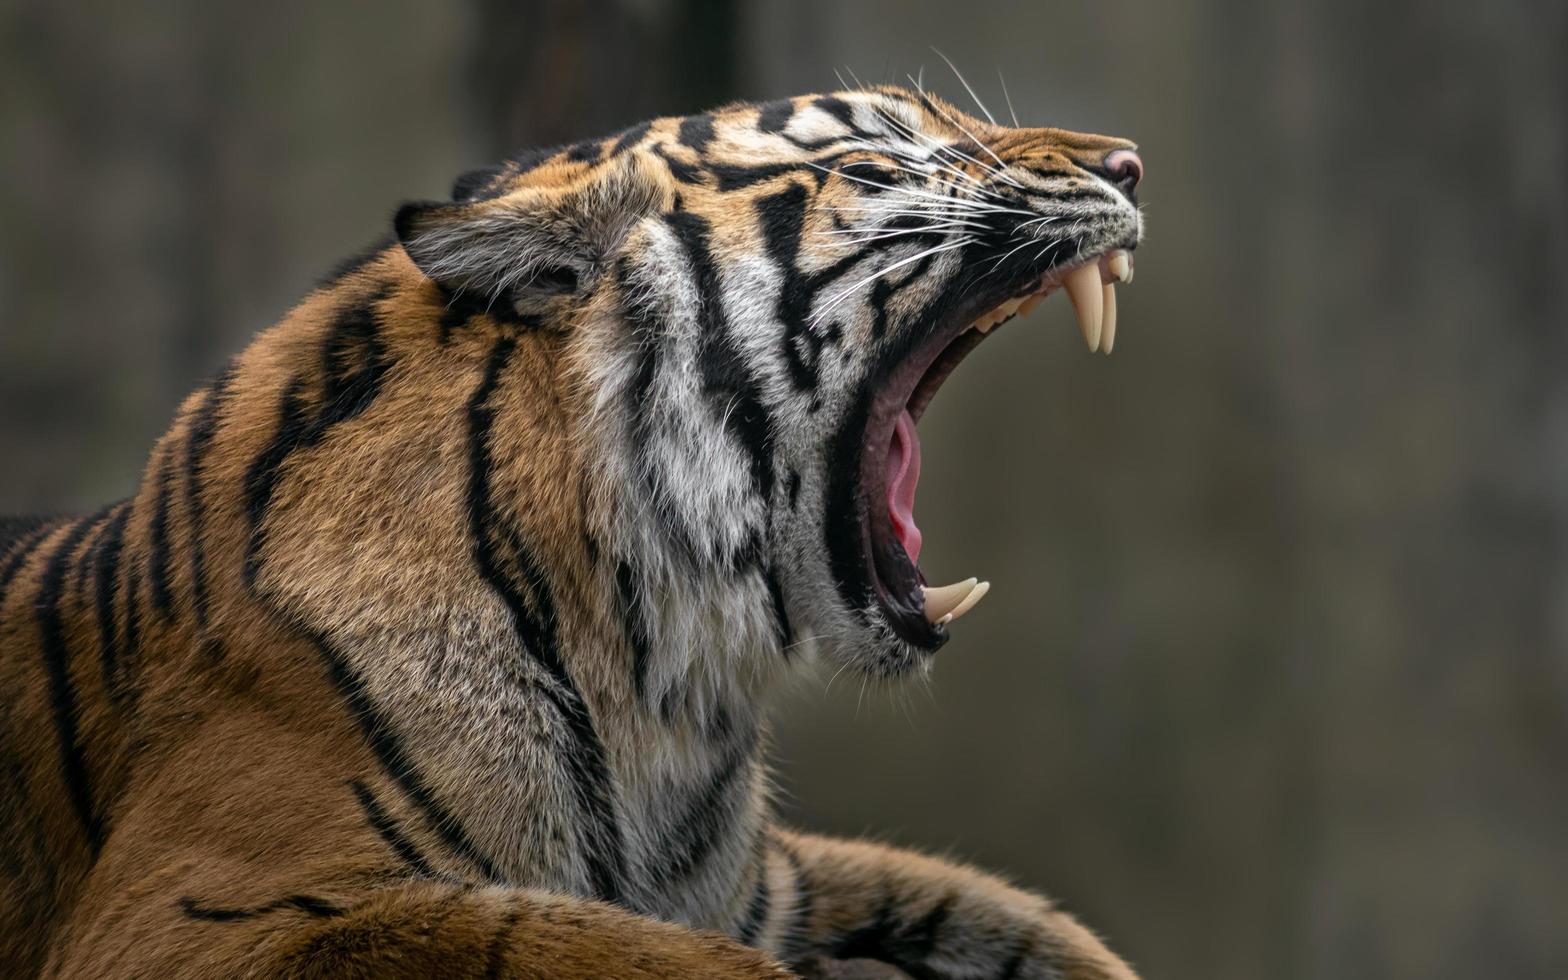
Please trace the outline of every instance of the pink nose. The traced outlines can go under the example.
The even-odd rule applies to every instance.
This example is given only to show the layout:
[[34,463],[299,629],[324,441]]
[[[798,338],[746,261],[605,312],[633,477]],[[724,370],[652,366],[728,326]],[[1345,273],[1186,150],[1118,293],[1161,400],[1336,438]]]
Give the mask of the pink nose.
[[1143,165],[1141,159],[1136,152],[1126,149],[1117,149],[1106,155],[1103,164],[1112,181],[1129,192],[1136,188],[1143,176]]

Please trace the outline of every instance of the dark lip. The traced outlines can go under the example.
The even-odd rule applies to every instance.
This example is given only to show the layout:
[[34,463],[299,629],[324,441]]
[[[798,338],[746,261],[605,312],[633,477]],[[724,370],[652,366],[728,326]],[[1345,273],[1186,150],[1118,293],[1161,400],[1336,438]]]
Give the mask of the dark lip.
[[886,512],[886,460],[896,419],[907,406],[917,422],[945,379],[984,339],[995,334],[1006,321],[983,334],[968,327],[982,313],[1015,296],[1029,294],[1044,277],[1044,273],[1022,288],[997,289],[969,297],[940,318],[929,337],[894,366],[879,384],[869,410],[861,456],[860,485],[864,503],[861,529],[869,576],[875,595],[891,628],[903,641],[932,653],[948,640],[948,630],[925,620],[922,591],[925,579],[894,534]]

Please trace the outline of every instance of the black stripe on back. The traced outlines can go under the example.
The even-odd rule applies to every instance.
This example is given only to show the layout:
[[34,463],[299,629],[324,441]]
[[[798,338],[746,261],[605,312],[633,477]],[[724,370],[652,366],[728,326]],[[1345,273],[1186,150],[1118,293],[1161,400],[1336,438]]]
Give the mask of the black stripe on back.
[[603,143],[596,141],[583,141],[570,145],[566,151],[566,159],[571,162],[588,163],[598,163],[603,155]]
[[496,514],[490,495],[491,460],[489,438],[496,411],[488,403],[515,351],[516,339],[508,336],[498,341],[488,361],[483,379],[468,404],[470,467],[468,506],[474,558],[481,575],[503,600],[511,614],[515,630],[527,654],[544,668],[551,681],[540,688],[566,722],[572,742],[564,758],[585,818],[579,846],[595,896],[611,903],[621,899],[624,862],[622,835],[616,819],[611,778],[605,754],[583,698],[561,658],[556,635],[556,614],[547,576],[517,535],[516,528]]
[[95,857],[103,844],[104,830],[94,803],[84,752],[79,740],[75,687],[70,674],[69,655],[59,603],[70,556],[92,525],[93,519],[81,519],[76,522],[51,554],[40,583],[37,605],[44,663],[49,682],[53,718],[61,760],[62,775],[73,805],[82,824],[92,853]]
[[158,468],[152,518],[150,522],[148,570],[150,594],[154,608],[165,623],[173,617],[173,598],[169,582],[170,545],[169,540],[169,498],[172,491],[172,466],[171,453],[166,449],[162,454]]
[[351,780],[350,785],[371,826],[387,845],[420,877],[433,877],[434,873],[414,844],[406,837],[396,819],[387,814],[369,788],[361,780]]
[[118,633],[115,604],[118,597],[119,563],[123,547],[126,524],[132,510],[130,502],[120,505],[94,549],[93,564],[94,597],[99,636],[100,666],[103,684],[113,697],[118,689]]
[[208,623],[209,597],[205,571],[205,510],[203,494],[203,480],[206,455],[214,439],[218,418],[235,371],[231,365],[205,392],[203,399],[191,417],[184,462],[185,496],[190,539],[189,543],[192,584],[193,609],[198,627],[203,627]]
[[652,126],[651,121],[644,121],[633,126],[622,132],[610,150],[608,155],[612,158],[622,154],[636,145],[646,136]]
[[327,335],[322,352],[324,383],[321,402],[314,417],[308,417],[303,396],[306,381],[302,376],[292,379],[282,395],[279,410],[279,425],[270,443],[258,454],[246,473],[245,489],[251,533],[246,552],[244,568],[247,583],[253,583],[259,567],[263,523],[285,460],[294,452],[317,445],[333,426],[353,419],[365,411],[376,398],[389,365],[376,318],[375,306],[388,290],[383,288],[340,311]]
[[56,525],[52,520],[28,518],[7,519],[20,529],[25,524],[26,529],[8,542],[3,563],[0,567],[0,608],[3,608],[6,596],[12,583],[38,545]]
[[690,148],[700,155],[706,151],[714,136],[714,119],[710,114],[683,117],[678,128],[677,138],[680,143]]
[[759,108],[757,127],[760,131],[767,133],[779,133],[783,131],[793,117],[795,110],[793,102],[787,99],[781,99],[762,104]]
[[4,561],[11,553],[12,549],[34,534],[39,529],[47,525],[51,519],[39,516],[0,516],[0,561]]
[[120,649],[111,695],[129,702],[135,702],[134,672],[140,661],[141,607],[141,569],[133,547],[130,559],[126,564],[125,609],[125,644]]

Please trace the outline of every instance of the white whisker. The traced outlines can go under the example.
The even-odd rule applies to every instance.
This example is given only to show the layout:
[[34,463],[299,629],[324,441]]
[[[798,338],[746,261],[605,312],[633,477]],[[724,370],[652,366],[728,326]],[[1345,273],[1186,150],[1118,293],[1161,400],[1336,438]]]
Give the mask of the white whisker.
[[1022,128],[1011,101],[1007,86],[1000,67],[998,67],[997,72],[1002,89],[1014,128]]
[[969,245],[974,241],[966,237],[927,249],[884,267],[877,272],[864,278],[831,297],[822,312],[813,316],[813,328],[845,299],[864,286],[897,269],[926,257]]
[[939,49],[932,47],[933,51],[946,62],[948,66],[992,125],[997,125],[997,121],[953,62]]

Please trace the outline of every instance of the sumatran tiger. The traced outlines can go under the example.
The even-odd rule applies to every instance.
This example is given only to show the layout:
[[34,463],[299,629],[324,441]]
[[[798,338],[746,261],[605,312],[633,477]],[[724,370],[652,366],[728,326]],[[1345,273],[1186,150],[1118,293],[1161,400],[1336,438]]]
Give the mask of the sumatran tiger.
[[881,86],[662,119],[460,177],[450,200],[403,205],[386,240],[341,267],[181,406],[131,498],[89,516],[0,521],[0,973],[57,977],[277,976],[780,977],[874,960],[918,978],[1132,978],[1128,966],[1052,902],[976,870],[880,845],[793,832],[772,820],[764,717],[786,677],[824,664],[883,679],[920,674],[987,586],[974,580],[928,588],[912,509],[921,459],[914,426],[947,374],[999,324],[1057,289],[1069,294],[1089,348],[1110,352],[1117,332],[1113,284],[1129,281],[1143,225],[1135,194],[1143,164],[1124,139],[992,124],[918,90]]

